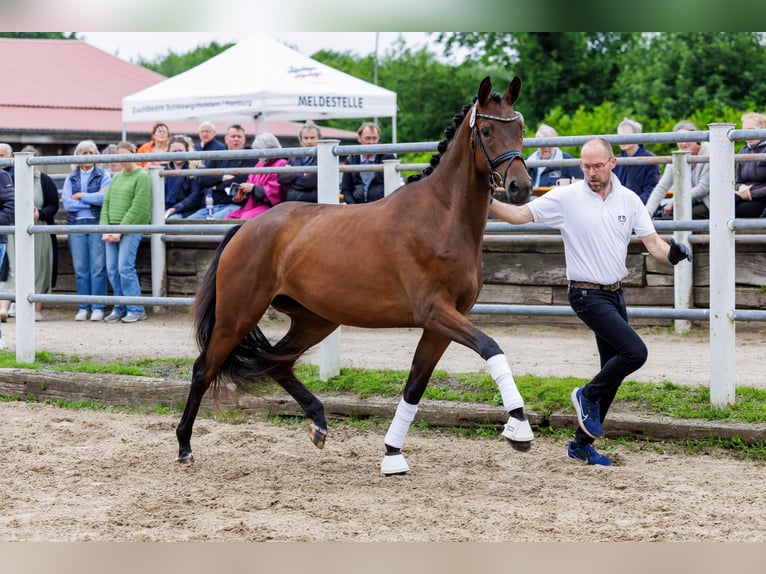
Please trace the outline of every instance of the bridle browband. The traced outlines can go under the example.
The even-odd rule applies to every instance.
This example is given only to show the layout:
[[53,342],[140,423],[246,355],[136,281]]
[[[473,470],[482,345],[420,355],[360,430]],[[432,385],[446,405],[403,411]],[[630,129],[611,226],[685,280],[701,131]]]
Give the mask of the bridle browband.
[[[490,160],[482,141],[475,119],[477,117],[505,123],[510,123],[518,120],[521,116],[520,112],[515,112],[514,115],[507,117],[477,111],[475,103],[471,112],[470,125],[473,130],[480,149],[487,165],[489,173],[489,184],[492,194],[505,192],[506,190],[503,185],[506,176],[512,164],[513,160],[518,159],[526,166],[525,160],[521,150],[515,149],[506,150],[494,158]],[[508,165],[505,170],[502,177],[494,169],[505,161],[508,161]]]

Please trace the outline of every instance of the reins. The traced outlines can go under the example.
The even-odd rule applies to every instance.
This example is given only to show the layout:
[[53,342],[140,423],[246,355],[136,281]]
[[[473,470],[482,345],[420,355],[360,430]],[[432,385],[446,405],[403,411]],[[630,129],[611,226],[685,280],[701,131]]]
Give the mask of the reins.
[[[470,120],[470,127],[472,128],[482,154],[486,162],[489,174],[489,186],[492,194],[501,193],[506,191],[503,183],[514,159],[520,159],[526,168],[524,157],[521,150],[515,149],[506,150],[491,160],[488,155],[483,144],[476,122],[476,117],[507,123],[515,121],[521,117],[520,112],[515,112],[513,116],[508,117],[495,115],[477,111],[475,104],[472,109]],[[502,177],[494,169],[505,161],[509,161]]]

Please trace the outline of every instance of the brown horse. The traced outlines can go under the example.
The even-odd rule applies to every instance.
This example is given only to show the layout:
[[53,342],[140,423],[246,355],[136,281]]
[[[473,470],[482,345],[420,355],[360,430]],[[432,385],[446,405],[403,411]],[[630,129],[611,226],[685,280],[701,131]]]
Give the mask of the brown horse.
[[[533,436],[507,362],[496,342],[469,322],[465,315],[474,305],[482,285],[481,259],[483,238],[491,192],[505,192],[509,201],[519,204],[527,201],[532,184],[521,152],[524,130],[523,117],[513,109],[522,82],[516,76],[502,95],[492,91],[489,77],[482,81],[475,101],[456,116],[428,170],[392,194],[372,204],[332,206],[293,202],[283,203],[226,234],[195,298],[195,326],[200,355],[194,363],[190,393],[177,432],[180,462],[192,462],[191,433],[200,403],[209,386],[225,377],[235,382],[266,374],[278,382],[301,406],[312,423],[309,433],[315,445],[322,449],[327,431],[323,405],[295,376],[293,370],[297,358],[342,325],[370,328],[417,327],[423,330],[402,397],[385,440],[386,453],[380,468],[385,475],[407,472],[408,468],[400,450],[435,365],[452,340],[473,350],[488,362],[489,371],[498,384],[510,420],[502,434],[518,449],[527,451]],[[270,305],[291,317],[290,327],[282,339],[272,345],[257,326]]]

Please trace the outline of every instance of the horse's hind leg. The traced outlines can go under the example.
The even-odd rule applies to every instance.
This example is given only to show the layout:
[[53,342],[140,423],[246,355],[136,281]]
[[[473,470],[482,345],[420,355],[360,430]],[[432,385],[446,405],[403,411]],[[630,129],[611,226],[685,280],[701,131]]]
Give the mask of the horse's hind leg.
[[195,361],[193,368],[191,385],[185,408],[181,419],[176,429],[176,433],[179,445],[179,453],[176,461],[180,463],[189,463],[194,462],[190,441],[193,427],[203,396],[209,387],[213,377],[205,377],[205,361],[204,354],[201,354]]
[[449,339],[435,333],[424,331],[418,344],[404,391],[386,435],[385,440],[386,453],[381,463],[381,472],[385,475],[404,474],[409,471],[409,467],[401,452],[405,438],[417,412],[419,403],[424,393],[435,366],[450,343]]
[[[275,307],[290,316],[291,320],[290,328],[283,338],[274,345],[274,352],[282,355],[293,355],[297,357],[332,333],[338,325],[328,321],[310,311],[293,300],[283,300],[275,300]],[[269,373],[296,401],[300,405],[307,417],[313,421],[309,429],[309,435],[313,443],[319,448],[323,448],[327,433],[327,424],[323,406],[321,402],[295,375],[293,371],[294,363],[280,365]]]

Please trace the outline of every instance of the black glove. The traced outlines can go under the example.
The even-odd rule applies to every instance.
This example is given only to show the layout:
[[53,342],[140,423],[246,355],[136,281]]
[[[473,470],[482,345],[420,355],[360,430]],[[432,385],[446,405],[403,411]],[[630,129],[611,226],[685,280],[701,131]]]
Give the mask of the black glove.
[[692,259],[691,253],[687,247],[683,244],[679,244],[674,241],[674,239],[670,239],[670,249],[668,253],[668,259],[671,264],[675,265],[684,259],[691,261]]
[[253,187],[252,194],[256,200],[264,201],[265,199],[265,191],[263,187],[258,185],[254,185]]

